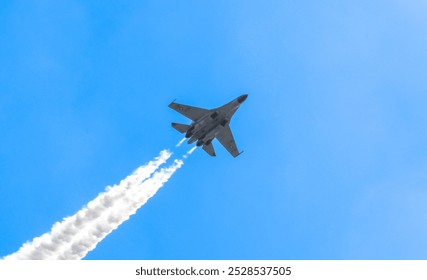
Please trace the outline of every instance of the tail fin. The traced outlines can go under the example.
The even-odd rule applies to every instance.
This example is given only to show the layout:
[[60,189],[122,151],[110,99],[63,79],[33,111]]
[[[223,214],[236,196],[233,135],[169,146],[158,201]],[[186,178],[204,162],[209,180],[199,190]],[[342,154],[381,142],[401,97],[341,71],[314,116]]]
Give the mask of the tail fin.
[[209,145],[203,145],[203,150],[208,153],[208,154],[212,156],[216,156],[212,143],[207,144]]
[[181,133],[186,133],[190,127],[190,125],[181,124],[177,123],[172,123],[172,127],[179,131]]

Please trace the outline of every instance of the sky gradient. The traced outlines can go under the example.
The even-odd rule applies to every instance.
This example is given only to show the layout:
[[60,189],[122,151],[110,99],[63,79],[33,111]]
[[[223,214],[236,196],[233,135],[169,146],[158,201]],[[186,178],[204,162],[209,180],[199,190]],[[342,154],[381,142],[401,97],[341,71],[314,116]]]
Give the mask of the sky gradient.
[[217,158],[211,158],[200,149],[196,150],[163,188],[129,220],[108,236],[85,259],[427,259],[427,80],[427,4],[416,0],[342,1],[106,1],[100,3],[81,1],[6,1],[0,4],[0,164],[0,257],[15,252],[24,242],[49,231],[55,222],[74,214],[108,185],[115,184],[165,149],[170,149],[177,158],[193,146],[174,147],[183,136],[169,126],[171,122],[190,122],[166,106],[173,101],[209,109],[220,106],[244,93],[250,94],[230,123],[238,147],[246,152],[234,160],[215,139]]

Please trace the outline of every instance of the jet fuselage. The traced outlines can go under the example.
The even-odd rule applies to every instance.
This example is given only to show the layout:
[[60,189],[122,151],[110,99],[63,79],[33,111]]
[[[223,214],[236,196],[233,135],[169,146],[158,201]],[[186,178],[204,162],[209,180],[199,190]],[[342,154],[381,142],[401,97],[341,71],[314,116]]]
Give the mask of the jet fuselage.
[[195,142],[197,146],[203,146],[203,148],[209,155],[214,156],[216,155],[213,147],[211,141],[216,138],[234,158],[241,154],[237,148],[234,138],[229,125],[232,117],[243,102],[247,99],[248,95],[245,94],[220,107],[210,110],[191,106],[177,103],[174,101],[168,105],[171,108],[192,120],[191,125],[176,123],[172,123],[172,127],[180,132],[185,134],[185,138],[189,138],[188,143],[191,144]]
[[227,125],[233,115],[239,107],[246,99],[248,95],[243,95],[221,107],[211,110],[213,111],[196,121],[193,121],[189,129],[186,134],[186,138],[190,138],[188,142],[189,145],[197,140],[197,146],[200,146],[204,144],[208,144],[220,133],[221,129]]

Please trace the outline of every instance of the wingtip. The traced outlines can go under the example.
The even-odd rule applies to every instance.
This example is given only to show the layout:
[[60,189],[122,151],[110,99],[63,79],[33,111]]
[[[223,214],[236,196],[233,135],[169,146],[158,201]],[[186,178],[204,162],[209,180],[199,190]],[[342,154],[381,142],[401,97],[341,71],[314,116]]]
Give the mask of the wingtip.
[[169,107],[173,104],[175,103],[176,99],[175,99],[170,103],[169,103],[168,107]]

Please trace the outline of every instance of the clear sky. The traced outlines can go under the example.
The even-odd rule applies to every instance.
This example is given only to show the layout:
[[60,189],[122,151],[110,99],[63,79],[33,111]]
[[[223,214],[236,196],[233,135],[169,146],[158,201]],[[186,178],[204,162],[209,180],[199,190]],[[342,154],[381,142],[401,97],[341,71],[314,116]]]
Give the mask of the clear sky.
[[190,146],[174,148],[182,136],[169,126],[171,121],[189,123],[186,119],[166,106],[174,99],[181,103],[208,108],[219,106],[246,92],[250,95],[231,122],[237,146],[246,152],[235,160],[214,140],[217,157],[212,159],[200,149],[196,150],[163,188],[129,220],[108,236],[85,259],[427,259],[427,80],[427,3],[414,0],[340,1],[71,1],[4,1],[0,3],[0,257],[15,252],[24,242],[49,231],[55,222],[75,213],[107,186],[118,182],[166,148],[177,154],[185,152]]

